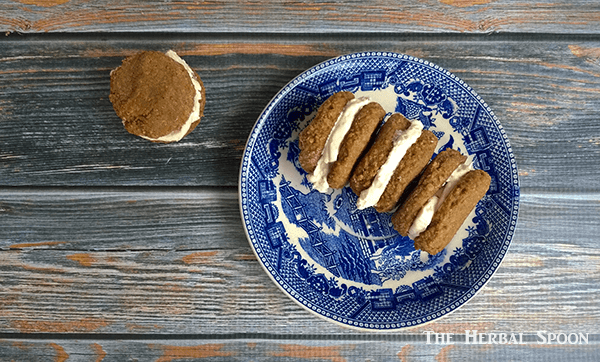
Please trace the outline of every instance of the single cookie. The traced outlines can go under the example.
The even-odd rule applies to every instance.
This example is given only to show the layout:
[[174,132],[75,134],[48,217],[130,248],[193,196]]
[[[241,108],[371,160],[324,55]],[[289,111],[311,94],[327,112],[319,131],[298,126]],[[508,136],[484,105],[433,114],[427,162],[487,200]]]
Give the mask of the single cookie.
[[403,236],[407,236],[410,228],[423,207],[438,191],[458,166],[466,161],[467,157],[461,154],[459,151],[449,148],[439,153],[426,168],[417,185],[397,211],[392,216],[392,222],[395,229]]
[[111,72],[110,91],[110,100],[116,113],[120,117],[125,128],[128,132],[154,142],[161,142],[165,143],[178,141],[188,134],[197,126],[203,114],[205,103],[205,90],[202,82],[197,73],[193,70],[173,51],[169,51],[165,54],[157,51],[142,51],[123,60],[122,65]]
[[318,109],[317,114],[311,122],[299,135],[299,145],[300,151],[299,158],[299,162],[302,168],[309,174],[314,171],[325,146],[327,139],[339,116],[349,101],[355,98],[351,92],[338,92],[329,97]]
[[422,126],[419,121],[410,122],[403,115],[395,113],[385,123],[378,134],[376,140],[359,162],[351,177],[350,185],[354,192],[359,196],[358,207],[363,208],[374,206],[377,212],[389,212],[395,207],[402,194],[410,183],[420,174],[431,159],[438,141],[436,136],[428,130],[422,130]]
[[426,230],[419,234],[415,239],[415,248],[423,250],[433,255],[443,250],[452,239],[465,220],[480,200],[486,193],[490,186],[491,178],[487,173],[481,170],[472,170],[460,178],[458,182],[442,203],[438,210],[434,214],[432,220]]
[[342,188],[348,183],[351,173],[356,163],[361,155],[367,147],[372,138],[373,134],[384,118],[386,113],[380,104],[374,102],[370,102],[360,109],[358,113],[355,117],[350,128],[346,134],[340,146],[337,160],[332,164],[327,177],[328,184],[333,188]]

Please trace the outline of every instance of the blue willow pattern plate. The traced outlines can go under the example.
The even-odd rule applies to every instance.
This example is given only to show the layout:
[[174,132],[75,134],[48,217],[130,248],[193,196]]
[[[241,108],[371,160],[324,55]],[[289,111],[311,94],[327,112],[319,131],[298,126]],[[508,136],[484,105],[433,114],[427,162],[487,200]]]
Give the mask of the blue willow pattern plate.
[[[507,251],[515,229],[519,202],[519,185],[516,164],[506,133],[488,106],[469,86],[449,72],[424,60],[396,53],[377,52],[345,55],[319,64],[299,75],[279,92],[265,109],[250,134],[242,160],[239,184],[241,214],[249,241],[259,261],[278,286],[291,298],[319,316],[342,325],[359,329],[391,331],[421,325],[437,319],[453,311],[473,297],[493,275]],[[437,153],[450,146],[469,156],[475,168],[483,169],[493,178],[490,188],[447,247],[435,256],[416,249],[412,240],[397,233],[391,225],[391,213],[378,213],[372,208],[358,211],[355,205],[357,197],[348,187],[324,195],[313,189],[298,161],[298,134],[309,122],[322,102],[335,92],[343,90],[351,91],[357,96],[365,95],[381,104],[388,113],[400,112],[410,119],[418,119],[439,138]]]

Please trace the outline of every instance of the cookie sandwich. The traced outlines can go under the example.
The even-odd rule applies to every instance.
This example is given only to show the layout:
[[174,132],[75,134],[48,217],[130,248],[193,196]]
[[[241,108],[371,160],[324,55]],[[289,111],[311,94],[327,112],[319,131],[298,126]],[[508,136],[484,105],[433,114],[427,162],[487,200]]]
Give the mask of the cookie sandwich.
[[128,132],[153,142],[169,143],[178,141],[191,132],[198,124],[203,114],[205,103],[205,89],[201,80],[197,73],[182,59],[173,51],[169,50],[165,53],[154,51],[142,51],[123,60],[122,65],[112,71],[110,75],[110,94],[109,98],[117,115],[121,118],[123,125]]
[[473,168],[471,163],[466,162],[468,158],[455,149],[446,149],[438,154],[425,169],[416,186],[404,202],[392,216],[392,222],[396,230],[403,236],[408,236],[414,240],[415,248],[423,250],[433,255],[438,253],[446,247],[471,212],[487,192],[491,182],[491,177],[484,171]]
[[435,151],[438,139],[431,131],[423,129],[423,124],[418,120],[410,121],[401,114],[395,113],[388,118],[378,133],[375,141],[357,165],[350,178],[350,186],[356,195],[358,195],[357,208],[362,209],[372,206],[379,212],[388,212],[393,210],[409,184],[414,181],[428,164]]
[[315,117],[311,122],[299,135],[299,163],[308,174],[307,178],[319,192],[327,192],[330,188],[337,189],[344,187],[348,182],[354,166],[369,144],[375,131],[384,118],[386,113],[380,104],[363,97],[356,98],[351,92],[338,92],[329,97],[319,108]]

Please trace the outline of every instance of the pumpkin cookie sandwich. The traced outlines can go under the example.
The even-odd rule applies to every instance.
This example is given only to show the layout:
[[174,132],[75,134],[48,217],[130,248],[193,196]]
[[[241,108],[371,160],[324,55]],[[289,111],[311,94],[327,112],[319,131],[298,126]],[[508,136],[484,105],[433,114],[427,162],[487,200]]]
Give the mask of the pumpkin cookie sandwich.
[[351,92],[338,92],[329,97],[320,107],[315,117],[311,122],[299,135],[299,146],[300,150],[299,163],[308,174],[308,179],[319,192],[326,192],[331,188],[338,189],[344,187],[348,182],[352,171],[356,163],[370,142],[375,131],[385,116],[385,111],[378,103],[372,102],[367,98],[355,98]]
[[411,122],[399,113],[395,113],[385,122],[378,134],[376,140],[359,162],[352,174],[350,181],[351,188],[358,195],[357,208],[362,209],[372,206],[379,212],[389,212],[395,207],[402,194],[410,183],[420,174],[429,162],[435,150],[438,140],[432,132],[423,129],[422,123],[417,120]]
[[116,113],[120,117],[125,128],[128,132],[154,142],[166,143],[179,141],[196,127],[203,114],[205,103],[205,90],[202,82],[197,73],[193,70],[174,52],[170,50],[165,53],[154,51],[143,51],[124,59],[121,66],[111,72],[110,91],[110,100]]
[[417,185],[399,209],[392,215],[392,222],[395,228],[401,235],[410,237],[415,243],[415,248],[423,250],[433,255],[443,250],[453,237],[479,201],[486,193],[490,186],[491,178],[485,171],[473,169],[471,164],[466,164],[467,157],[452,149],[447,149],[439,153],[425,170]]

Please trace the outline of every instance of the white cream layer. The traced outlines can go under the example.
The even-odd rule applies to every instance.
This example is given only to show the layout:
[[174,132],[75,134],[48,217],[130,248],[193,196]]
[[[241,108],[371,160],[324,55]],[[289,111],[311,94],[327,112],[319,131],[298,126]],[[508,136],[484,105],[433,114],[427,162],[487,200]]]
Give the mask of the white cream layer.
[[409,237],[413,240],[429,226],[434,214],[442,204],[448,195],[464,175],[473,169],[472,163],[467,164],[463,163],[456,168],[445,182],[443,187],[423,206],[410,228],[408,233]]
[[370,99],[366,97],[361,97],[350,100],[338,117],[326,141],[324,149],[313,173],[308,175],[307,178],[313,184],[314,188],[320,192],[325,193],[329,190],[329,185],[327,181],[327,177],[330,167],[337,159],[340,146],[346,134],[349,130],[355,117],[362,107],[369,103]]
[[165,53],[165,54],[178,63],[184,66],[192,82],[195,92],[193,103],[193,108],[188,118],[179,130],[174,131],[167,135],[156,138],[152,138],[145,136],[140,136],[148,140],[163,142],[175,142],[181,140],[188,132],[192,124],[200,118],[200,101],[202,98],[201,92],[202,88],[195,76],[193,71],[184,60],[177,55],[174,51],[170,50]]
[[398,131],[395,136],[392,149],[389,154],[385,162],[378,171],[370,187],[362,191],[357,202],[357,209],[364,209],[376,205],[384,192],[391,178],[397,167],[406,154],[409,148],[415,143],[422,133],[423,125],[420,121],[416,120],[411,122],[409,128],[404,131]]
[[429,199],[427,203],[422,207],[410,228],[408,232],[408,236],[413,240],[428,227],[431,222],[433,216],[435,212],[436,207],[437,203],[438,205],[439,197],[435,195]]

